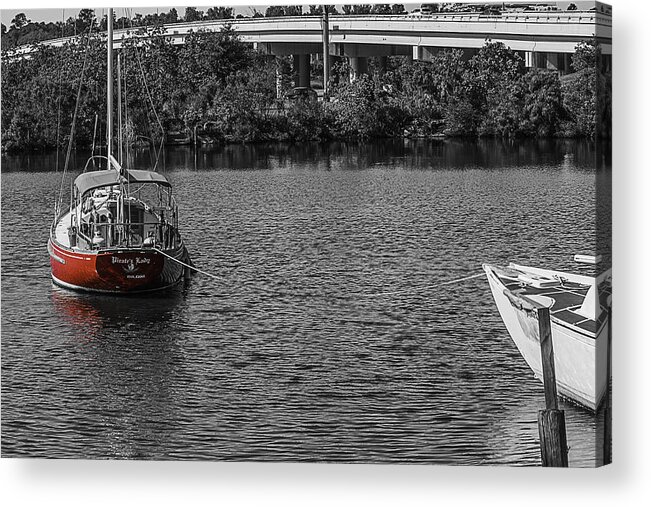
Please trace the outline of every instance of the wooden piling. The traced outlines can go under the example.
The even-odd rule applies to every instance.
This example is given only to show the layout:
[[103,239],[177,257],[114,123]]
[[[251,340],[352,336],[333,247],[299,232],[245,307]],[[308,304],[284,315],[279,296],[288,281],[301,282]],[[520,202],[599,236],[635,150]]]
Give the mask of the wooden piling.
[[539,330],[543,379],[546,407],[549,411],[558,409],[557,394],[557,390],[555,378],[555,367],[553,346],[549,308],[545,307],[538,307],[537,311]]
[[547,467],[568,467],[568,452],[564,411],[558,409],[558,400],[556,384],[553,344],[549,308],[536,301],[519,294],[515,294],[506,289],[504,293],[515,307],[530,314],[535,314],[538,321],[538,326],[541,355],[541,359],[546,408],[538,413],[538,427],[539,431],[542,466]]
[[568,460],[566,434],[564,411],[556,409],[550,409],[548,410],[540,410],[538,414],[538,424],[540,441],[542,465],[545,467],[568,467]]
[[551,327],[551,322],[549,308],[541,305],[537,305],[536,311],[538,319],[542,367],[546,409],[539,411],[538,418],[542,465],[546,467],[568,467],[568,453],[564,412],[558,409],[558,401],[555,374],[554,354]]

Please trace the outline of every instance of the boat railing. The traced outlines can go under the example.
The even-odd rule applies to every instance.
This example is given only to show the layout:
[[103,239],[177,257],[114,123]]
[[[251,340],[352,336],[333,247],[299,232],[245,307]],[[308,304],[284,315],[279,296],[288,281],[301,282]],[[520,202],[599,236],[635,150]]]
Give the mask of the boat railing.
[[94,155],[90,157],[89,157],[86,163],[82,172],[86,172],[88,169],[90,163],[92,162],[94,165],[95,161],[105,161],[110,160],[104,155]]
[[159,248],[164,250],[176,248],[181,240],[177,229],[173,224],[167,223],[137,222],[92,222],[83,224],[76,232],[77,237],[85,242],[90,250],[102,250],[108,248]]

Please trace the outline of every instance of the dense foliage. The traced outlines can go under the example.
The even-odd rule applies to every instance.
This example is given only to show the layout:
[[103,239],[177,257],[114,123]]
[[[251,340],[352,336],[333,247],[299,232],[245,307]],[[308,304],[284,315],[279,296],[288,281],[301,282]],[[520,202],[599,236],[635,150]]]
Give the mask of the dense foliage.
[[[209,129],[213,137],[226,142],[273,140],[314,140],[435,135],[529,137],[610,135],[596,125],[610,125],[610,75],[601,73],[599,47],[589,42],[579,44],[572,62],[574,73],[560,77],[554,70],[526,70],[519,55],[500,43],[489,42],[468,60],[459,49],[442,51],[430,62],[412,62],[403,57],[390,57],[386,67],[371,61],[370,72],[350,81],[348,65],[342,59],[334,64],[328,101],[285,96],[292,87],[292,58],[272,57],[254,52],[229,26],[218,32],[192,32],[184,45],[177,46],[162,35],[162,27],[138,28],[149,37],[129,40],[120,51],[123,98],[123,136],[128,144],[142,138],[154,142],[173,129],[189,133]],[[45,149],[67,145],[78,94],[79,100],[74,145],[86,146],[105,137],[105,35],[91,31],[60,48],[38,45],[29,59],[12,58],[3,52],[2,69],[2,150]]]

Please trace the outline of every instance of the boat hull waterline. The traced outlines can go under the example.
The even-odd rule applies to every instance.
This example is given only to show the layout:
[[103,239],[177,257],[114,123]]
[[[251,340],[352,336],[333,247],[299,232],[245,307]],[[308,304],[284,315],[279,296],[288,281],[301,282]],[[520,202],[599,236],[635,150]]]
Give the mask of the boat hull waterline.
[[[608,327],[607,323],[600,326],[596,333],[585,332],[552,315],[551,322],[557,390],[560,395],[593,411],[598,408],[606,392],[607,331]],[[484,269],[486,273],[491,291],[502,319],[513,341],[521,354],[538,379],[543,379],[539,332],[537,320],[522,309],[514,306],[505,294],[508,290],[496,274],[493,267],[484,265]]]

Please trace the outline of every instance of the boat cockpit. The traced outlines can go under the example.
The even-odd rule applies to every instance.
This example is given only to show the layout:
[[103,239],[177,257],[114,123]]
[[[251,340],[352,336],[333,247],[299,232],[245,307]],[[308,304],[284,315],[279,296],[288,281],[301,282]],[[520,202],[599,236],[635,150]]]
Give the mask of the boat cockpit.
[[81,251],[93,251],[111,249],[129,249],[158,248],[164,250],[176,248],[181,239],[178,233],[177,209],[168,180],[162,175],[153,171],[131,170],[123,169],[115,162],[118,168],[85,172],[78,176],[73,185],[70,208],[63,220],[56,221],[55,239],[62,245]]

